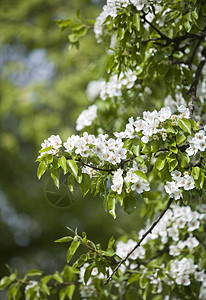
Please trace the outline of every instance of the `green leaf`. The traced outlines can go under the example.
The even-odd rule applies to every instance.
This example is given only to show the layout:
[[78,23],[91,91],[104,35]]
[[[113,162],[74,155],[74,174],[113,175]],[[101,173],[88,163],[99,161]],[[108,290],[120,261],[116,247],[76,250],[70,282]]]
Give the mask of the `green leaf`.
[[185,135],[183,134],[178,134],[176,139],[177,143],[177,145],[179,145],[183,143],[186,139]]
[[155,166],[159,171],[163,169],[165,165],[166,161],[165,159],[165,155],[164,154],[160,154],[157,158],[156,163],[155,161]]
[[118,29],[118,33],[120,40],[124,38],[125,32],[125,28],[119,27]]
[[71,34],[68,36],[69,40],[71,43],[75,43],[78,42],[79,38],[76,34],[72,33],[74,34]]
[[75,179],[71,173],[68,178],[68,186],[70,191],[73,192],[74,192]]
[[80,241],[76,241],[74,240],[71,244],[68,250],[67,255],[67,263],[69,263],[71,259],[77,250],[80,244]]
[[108,197],[108,201],[107,199],[109,213],[113,216],[114,220],[116,217],[116,211],[115,213],[116,207],[116,200],[115,196],[111,195],[109,195]]
[[176,154],[178,153],[178,149],[175,141],[174,142],[170,144],[169,149],[170,151]]
[[41,284],[41,289],[48,295],[50,295],[50,291],[48,286],[44,283]]
[[133,23],[137,30],[138,32],[140,29],[140,15],[141,14],[137,13],[135,15],[134,13],[133,19]]
[[132,172],[142,179],[148,181],[146,176],[145,173],[144,173],[141,171],[139,170],[135,170],[137,171]]
[[71,267],[67,265],[66,264],[63,271],[64,273],[64,277],[65,281],[69,282],[72,281],[73,277],[73,274],[72,267]]
[[59,295],[59,300],[64,300],[67,294],[66,288],[64,288],[60,290]]
[[44,159],[39,165],[37,173],[38,179],[40,179],[47,169],[47,163]]
[[181,154],[181,156],[178,156],[180,161],[181,161],[181,167],[183,168],[187,168],[188,164],[190,161],[189,157],[186,155]]
[[169,171],[171,172],[175,169],[178,164],[178,162],[176,159],[170,162],[169,163]]
[[89,265],[86,269],[84,275],[84,279],[85,285],[87,283],[91,276],[91,273],[94,267],[94,264],[93,263]]
[[195,173],[196,177],[198,176],[198,178],[199,179],[195,180],[195,185],[199,188],[197,189],[202,189],[204,184],[205,178],[204,172],[200,169],[199,172],[199,176],[198,174],[198,170],[196,169]]
[[72,160],[67,160],[67,164],[69,167],[71,174],[73,174],[76,179],[78,175],[78,168],[76,163]]
[[43,271],[35,269],[31,269],[33,270],[28,271],[27,275],[30,276],[41,276],[43,273]]
[[53,275],[53,277],[57,282],[62,283],[63,283],[63,279],[59,272],[56,271]]
[[111,257],[115,255],[115,251],[111,248],[107,248],[107,250],[106,251],[102,251],[104,255],[109,256],[107,257]]
[[53,169],[51,172],[51,176],[54,182],[54,183],[57,187],[58,189],[59,187],[59,181],[60,173],[60,169]]
[[82,180],[80,184],[80,187],[82,191],[84,197],[86,194],[87,194],[90,188],[91,184],[91,179],[89,175],[85,173],[83,173],[82,176]]
[[129,279],[128,282],[128,284],[130,284],[138,280],[139,280],[139,278],[141,274],[135,274],[137,273],[133,274],[132,274]]
[[85,36],[87,32],[88,29],[85,27],[80,28],[82,29],[76,30],[74,31],[76,36],[81,37]]
[[124,197],[123,201],[124,205],[124,211],[129,214],[131,214],[135,211],[136,207],[136,200],[134,196],[133,196],[127,195],[129,196]]
[[58,243],[63,243],[72,241],[73,239],[73,237],[69,236],[64,237],[56,240],[54,241]]
[[112,248],[113,245],[115,241],[114,237],[112,236],[109,241],[108,244],[107,248],[108,246],[108,248]]
[[185,118],[181,119],[178,121],[178,123],[179,127],[186,132],[190,134],[191,134],[191,123],[189,119],[183,119]]
[[192,175],[195,180],[198,180],[200,173],[200,168],[198,167],[193,167],[192,171]]
[[13,280],[9,279],[11,278],[6,276],[2,278],[0,282],[0,290],[2,290],[6,288],[12,281]]
[[65,28],[71,27],[69,26],[73,23],[72,20],[68,19],[66,20],[58,20],[54,22],[61,28],[61,30],[67,29]]
[[67,290],[66,288],[68,298],[71,299],[72,299],[75,289],[75,285],[71,285],[67,286]]
[[59,158],[58,161],[59,166],[62,167],[62,168],[64,172],[65,175],[67,172],[67,161],[65,157],[63,156]]
[[54,146],[51,146],[44,148],[40,150],[39,149],[39,153],[43,153],[48,151],[54,148],[52,147]]
[[141,288],[144,289],[145,289],[145,288],[148,284],[149,283],[149,279],[147,278],[146,274],[143,274],[140,279],[139,283]]

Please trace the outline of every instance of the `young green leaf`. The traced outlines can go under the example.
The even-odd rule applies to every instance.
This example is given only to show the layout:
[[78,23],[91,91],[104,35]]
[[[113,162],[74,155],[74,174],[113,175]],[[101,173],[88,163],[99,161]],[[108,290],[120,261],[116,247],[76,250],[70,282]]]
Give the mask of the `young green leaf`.
[[90,188],[91,182],[90,176],[88,174],[84,173],[82,175],[82,180],[80,184],[80,187],[82,191],[84,197],[86,194],[87,194]]
[[73,174],[76,179],[78,175],[78,169],[77,165],[74,161],[69,159],[68,161],[67,159],[67,164],[69,167],[71,174]]
[[38,179],[40,179],[47,169],[47,163],[44,159],[39,165],[37,173]]
[[55,240],[55,242],[60,243],[69,242],[73,240],[73,237],[69,236],[68,236]]
[[54,182],[54,183],[57,187],[58,189],[59,187],[59,183],[60,185],[59,181],[60,173],[60,169],[55,169],[51,171],[51,176]]
[[68,183],[67,181],[69,189],[71,192],[74,192],[75,179],[71,173],[68,178]]
[[73,241],[70,246],[67,253],[67,263],[69,263],[71,259],[77,250],[80,244],[80,241]]
[[27,275],[30,276],[41,276],[43,273],[43,271],[35,269],[31,269],[33,270],[28,271]]
[[191,123],[189,119],[183,119],[185,118],[181,119],[178,121],[178,123],[179,127],[186,132],[190,134],[191,134]]
[[115,213],[116,207],[116,198],[112,195],[109,196],[107,202],[108,200],[108,208],[109,212],[113,217],[115,220],[116,216],[116,211]]
[[69,285],[69,287],[68,285],[66,289],[68,298],[71,299],[73,298],[73,296],[75,289],[75,285]]
[[155,161],[155,166],[160,172],[164,167],[166,162],[165,159],[165,155],[164,154],[160,154],[157,158],[156,163]]
[[142,179],[146,180],[147,181],[148,180],[145,174],[146,173],[141,172],[143,171],[137,170],[133,172],[135,173],[133,174],[135,174]]
[[124,205],[124,211],[129,214],[131,214],[135,211],[136,207],[136,200],[134,196],[133,196],[127,195],[129,196],[124,197],[123,201]]
[[59,158],[58,161],[59,166],[62,167],[62,168],[64,172],[65,175],[67,172],[67,161],[65,157],[63,156]]

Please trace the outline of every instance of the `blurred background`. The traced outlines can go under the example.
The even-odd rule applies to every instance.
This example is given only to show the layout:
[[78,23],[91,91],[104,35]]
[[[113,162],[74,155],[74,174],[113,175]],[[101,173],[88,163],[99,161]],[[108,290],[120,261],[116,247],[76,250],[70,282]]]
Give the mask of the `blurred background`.
[[122,210],[119,211],[117,220],[113,220],[111,216],[104,212],[102,200],[97,197],[88,196],[83,198],[79,190],[72,199],[64,183],[59,191],[53,190],[54,186],[46,173],[39,182],[36,175],[38,165],[35,161],[38,155],[40,144],[52,134],[59,134],[63,140],[75,132],[75,121],[81,111],[89,106],[85,91],[89,81],[100,78],[105,73],[103,47],[97,44],[92,31],[81,41],[80,50],[75,49],[68,51],[68,30],[61,31],[54,21],[60,19],[75,18],[77,9],[80,9],[86,18],[94,19],[98,16],[104,1],[80,0],[75,1],[65,0],[21,0],[15,1],[1,0],[0,11],[0,139],[0,254],[0,277],[7,274],[6,264],[18,270],[20,275],[30,269],[39,268],[47,272],[60,271],[66,261],[66,249],[68,245],[53,243],[57,239],[70,234],[66,227],[78,228],[79,232],[86,231],[90,239],[104,247],[112,234],[117,238],[121,234],[130,232],[138,229],[138,225],[141,221],[138,216],[138,211],[131,216],[126,215]]

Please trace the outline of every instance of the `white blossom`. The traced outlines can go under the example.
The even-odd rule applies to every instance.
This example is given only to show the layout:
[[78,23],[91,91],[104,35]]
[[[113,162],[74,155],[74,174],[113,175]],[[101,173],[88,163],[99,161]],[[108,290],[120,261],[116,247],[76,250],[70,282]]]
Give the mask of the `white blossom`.
[[77,131],[81,131],[84,127],[89,126],[91,125],[93,121],[97,116],[97,106],[94,104],[90,106],[89,105],[88,109],[84,110],[79,116],[76,121],[76,129]]

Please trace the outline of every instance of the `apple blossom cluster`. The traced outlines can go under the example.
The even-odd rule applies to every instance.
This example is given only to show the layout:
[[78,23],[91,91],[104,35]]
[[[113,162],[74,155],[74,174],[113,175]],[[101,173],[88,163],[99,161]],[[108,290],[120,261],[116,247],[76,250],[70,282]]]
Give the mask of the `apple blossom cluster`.
[[77,131],[81,131],[84,127],[89,126],[91,125],[93,121],[97,116],[97,106],[94,104],[90,106],[85,110],[81,112],[81,113],[77,119],[76,122],[76,129]]
[[186,106],[186,102],[182,95],[180,86],[177,86],[175,92],[175,96],[174,100],[170,94],[168,95],[167,96],[164,100],[164,106],[167,107],[167,106],[171,108],[172,113],[176,112],[178,107],[180,107],[182,104],[185,108]]
[[60,135],[53,135],[49,137],[47,141],[46,138],[42,144],[41,142],[41,150],[44,150],[46,148],[52,148],[44,152],[40,153],[40,157],[46,154],[58,155],[56,154],[58,154],[60,149],[62,146],[62,141],[60,137],[59,136]]
[[[150,234],[143,240],[142,245],[147,244],[149,241],[157,239],[157,238],[161,240],[161,243],[166,244],[170,239],[174,242],[170,247],[169,251],[171,256],[176,256],[178,252],[182,251],[185,247],[190,250],[198,246],[199,244],[198,240],[192,236],[192,233],[201,226],[201,224],[205,221],[206,213],[201,213],[197,211],[192,211],[189,206],[183,206],[173,205],[165,214],[158,223],[153,230],[151,234]],[[189,236],[185,241],[181,241],[181,230],[186,229],[189,234]],[[140,230],[139,235],[140,239],[150,226],[150,224],[147,224],[146,229]],[[176,250],[172,245],[180,250]]]
[[137,170],[143,169],[139,163],[138,165],[135,161],[133,164],[133,168],[129,169],[126,174],[126,177],[123,179],[122,173],[123,175],[123,170],[121,169],[119,169],[115,172],[114,173],[112,180],[113,186],[112,184],[111,189],[119,194],[121,194],[123,186],[123,182],[124,182],[128,185],[131,184],[131,187],[126,189],[128,190],[126,191],[130,192],[130,189],[135,192],[139,194],[141,194],[145,189],[145,191],[149,191],[150,189],[149,183],[147,180],[140,178],[137,174],[133,173]]
[[[164,107],[158,112],[155,110],[151,112],[145,111],[143,113],[143,119],[130,117],[127,125],[125,131],[119,132],[114,132],[115,139],[111,138],[107,140],[108,135],[100,134],[97,138],[93,135],[88,135],[88,133],[84,131],[83,138],[75,134],[68,138],[66,143],[64,143],[65,151],[69,152],[75,149],[75,153],[87,158],[90,154],[90,150],[99,157],[101,161],[105,161],[115,165],[115,164],[120,163],[122,159],[125,159],[127,150],[123,148],[124,144],[122,141],[123,138],[133,138],[137,136],[137,133],[142,133],[141,142],[147,143],[152,136],[155,139],[159,139],[158,134],[160,134],[164,142],[167,138],[167,134],[161,123],[169,119],[176,120],[183,118],[189,118],[190,114],[189,109],[182,105],[178,107],[179,115],[172,115],[170,107]],[[92,104],[89,108],[81,113],[77,120],[77,130],[82,130],[85,126],[89,126],[96,117],[97,113],[97,106]],[[51,154],[55,155],[59,152],[59,148],[62,147],[62,142],[59,135],[53,135],[41,144],[41,151],[45,148],[51,147],[53,148],[41,153],[41,156],[45,154]],[[201,130],[200,132],[195,135],[195,138],[191,139],[190,143],[196,145],[198,141],[205,140],[205,136]]]
[[[119,269],[124,274],[126,274],[127,269],[133,270],[140,268],[142,275],[146,275],[151,285],[155,285],[157,288],[157,293],[161,293],[163,289],[163,284],[170,285],[174,283],[178,285],[187,286],[191,284],[194,280],[203,284],[202,285],[199,296],[201,296],[205,290],[204,287],[204,283],[206,279],[206,275],[203,269],[189,257],[187,257],[187,254],[193,253],[193,249],[199,246],[199,242],[196,237],[191,234],[200,227],[206,218],[206,213],[202,213],[197,211],[192,211],[189,206],[183,206],[173,205],[168,210],[160,221],[149,235],[143,240],[142,244],[134,250],[125,262]],[[144,264],[144,260],[149,247],[155,247],[151,242],[153,240],[160,244],[159,237],[166,250],[168,242],[169,248],[167,251],[169,255],[176,258],[169,262],[169,267],[166,268],[166,264],[164,263],[158,268],[154,269],[151,276],[149,270],[150,267]],[[83,284],[83,288],[81,290],[81,296],[87,298],[91,297],[97,293],[93,284],[93,279],[96,277],[105,280],[105,275],[96,267],[93,268],[89,279],[86,284],[84,280],[85,271],[89,264],[85,263],[80,269],[79,281]],[[126,241],[119,240],[116,245],[116,254],[119,258],[124,259],[134,249],[137,244],[137,242],[130,238]],[[148,224],[145,229],[139,230],[139,240],[151,225]],[[111,274],[112,270],[109,266],[106,271],[108,273],[107,276]],[[165,274],[163,278],[159,276],[160,269]],[[188,232],[189,236],[185,236],[185,230]],[[143,264],[141,264],[140,260],[143,260]],[[202,211],[202,205],[199,210]],[[119,286],[117,282],[115,286]],[[185,255],[183,258],[181,254]]]
[[[206,279],[206,275],[204,272],[204,270],[200,270],[197,264],[194,264],[193,260],[190,258],[185,257],[181,259],[177,259],[171,262],[169,271],[165,270],[165,265],[163,264],[161,265],[161,270],[162,268],[165,272],[165,277],[161,280],[159,276],[158,278],[158,273],[160,270],[160,268],[156,268],[153,274],[151,275],[146,275],[147,278],[150,279],[150,284],[155,285],[156,285],[157,289],[157,293],[161,293],[163,289],[163,284],[170,285],[171,285],[175,282],[177,285],[188,286],[195,280],[202,283],[203,286]],[[148,268],[146,267],[142,267],[142,273],[147,274],[148,270]],[[199,296],[201,297],[202,291],[202,287],[200,287]],[[198,298],[200,299],[204,299],[206,298]]]
[[[99,279],[106,279],[105,275],[100,271],[99,271],[97,267],[94,267],[91,272],[91,275],[87,282],[85,282],[85,278],[84,278],[87,267],[89,267],[89,263],[85,263],[80,269],[79,278],[79,282],[83,284],[83,286],[80,291],[80,294],[82,298],[90,298],[95,295],[97,294],[96,288],[95,287],[92,283],[92,282],[95,277]],[[108,274],[109,275],[111,274],[112,270],[109,266],[108,268],[107,266],[106,271]]]
[[190,156],[194,155],[199,151],[205,151],[206,147],[206,138],[205,133],[206,127],[205,125],[204,130],[200,130],[200,131],[196,133],[194,137],[189,139],[190,148],[189,146],[186,150],[186,151],[189,157]]
[[148,143],[151,137],[154,139],[159,139],[159,134],[164,142],[167,138],[167,134],[161,123],[169,119],[170,119],[175,122],[180,119],[183,118],[189,119],[190,118],[190,114],[189,109],[182,105],[178,107],[178,109],[179,115],[172,115],[172,113],[170,107],[164,107],[158,112],[155,110],[151,112],[147,111],[143,111],[143,119],[140,119],[138,116],[135,121],[133,117],[129,117],[129,122],[126,126],[126,127],[125,131],[120,132],[116,132],[113,134],[117,137],[122,138],[133,138],[135,137],[137,133],[142,132],[143,136],[141,137],[141,141],[144,143]]
[[[169,256],[180,256],[180,258],[173,260],[170,266],[170,271],[167,271],[164,264],[161,266],[166,274],[162,281],[158,276],[158,268],[154,271],[152,275],[146,275],[150,280],[150,284],[155,284],[157,287],[157,293],[161,293],[163,283],[170,285],[174,283],[174,281],[179,285],[183,285],[185,286],[190,285],[192,280],[196,280],[203,283],[206,279],[206,275],[196,263],[195,265],[192,259],[185,258],[181,259],[181,255],[185,250],[188,253],[192,253],[194,248],[198,247],[199,241],[191,234],[201,226],[206,217],[206,213],[200,213],[197,211],[192,211],[189,206],[179,206],[175,205],[170,208],[148,236],[143,240],[142,245],[135,250],[130,256],[123,267],[120,269],[124,274],[127,266],[134,270],[138,265],[135,262],[136,259],[144,259],[147,247],[149,246],[151,240],[155,240],[160,238],[162,243],[166,245],[169,241]],[[124,259],[131,250],[135,248],[136,242],[130,239],[125,243],[121,241],[116,244],[116,254]],[[145,229],[140,230],[139,235],[139,240],[150,226],[149,223]],[[185,238],[184,230],[186,229],[189,234],[189,237]],[[142,266],[144,274],[147,274],[147,267]],[[173,244],[168,240],[172,238]],[[129,259],[134,260],[132,263]]]
[[[124,274],[128,266],[130,266],[130,269],[134,269],[138,266],[136,262],[137,259],[144,259],[146,251],[144,247],[142,246],[140,246],[134,250],[129,257],[125,262],[125,265],[121,265],[120,270]],[[137,244],[133,239],[128,239],[126,242],[120,241],[117,243],[116,248],[116,255],[118,255],[121,259],[125,259],[125,258],[130,251],[132,251]]]
[[104,81],[101,82],[100,93],[100,97],[102,100],[106,100],[106,98],[110,98],[117,97],[122,95],[122,88],[124,85],[127,89],[131,89],[134,85],[136,80],[137,80],[137,75],[136,77],[135,72],[130,69],[127,72],[123,73],[122,72],[118,78],[118,75],[116,74],[112,76],[111,76],[108,82]]
[[108,140],[108,135],[99,134],[97,138],[93,135],[89,135],[86,131],[81,138],[79,135],[73,135],[67,139],[67,140],[64,144],[65,152],[79,154],[83,157],[87,157],[95,155],[101,160],[101,166],[106,162],[108,162],[115,165],[121,162],[121,160],[125,159],[127,151],[124,147],[124,144],[121,138],[114,139],[110,138]]
[[181,198],[182,196],[182,190],[179,188],[183,188],[185,190],[191,190],[195,188],[193,177],[188,175],[188,174],[186,171],[184,176],[180,176],[183,175],[178,171],[176,170],[171,172],[171,176],[173,180],[174,181],[169,182],[169,181],[166,182],[165,189],[166,193],[168,193],[170,197],[175,199],[176,200]]
[[[203,270],[198,271],[198,265],[194,264],[193,260],[185,257],[180,260],[177,259],[171,262],[170,266],[170,270],[168,273],[175,281],[178,285],[182,285],[187,286],[191,284],[191,280],[195,280],[201,282],[205,281],[206,279],[206,275]],[[169,279],[168,284],[172,284],[173,283]]]

